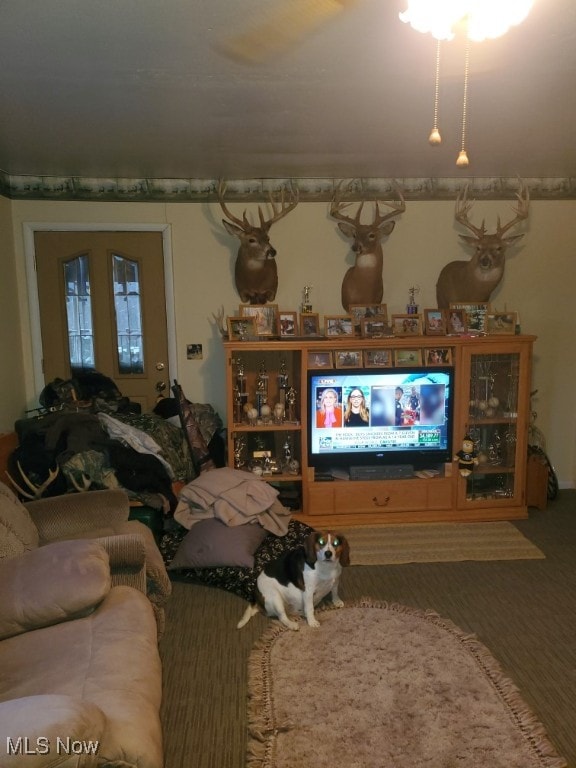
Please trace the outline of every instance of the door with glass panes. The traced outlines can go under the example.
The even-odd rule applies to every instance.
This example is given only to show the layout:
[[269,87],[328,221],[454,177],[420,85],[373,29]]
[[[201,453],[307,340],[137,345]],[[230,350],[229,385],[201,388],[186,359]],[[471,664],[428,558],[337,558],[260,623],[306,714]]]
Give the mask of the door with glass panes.
[[68,379],[80,372],[98,371],[113,379],[124,396],[141,404],[143,412],[152,409],[159,391],[168,392],[169,382],[162,234],[158,232],[35,232],[35,249],[43,355],[43,370],[46,383],[56,378]]

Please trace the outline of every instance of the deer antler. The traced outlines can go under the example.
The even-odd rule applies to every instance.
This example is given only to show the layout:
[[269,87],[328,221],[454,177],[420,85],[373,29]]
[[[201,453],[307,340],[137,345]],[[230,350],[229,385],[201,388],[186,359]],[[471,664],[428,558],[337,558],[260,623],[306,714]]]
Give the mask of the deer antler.
[[500,222],[500,218],[498,215],[497,226],[497,234],[500,238],[510,229],[518,223],[528,217],[529,209],[529,190],[527,185],[520,181],[520,189],[516,196],[518,200],[518,206],[512,209],[516,215],[509,222],[502,226]]
[[[272,224],[285,216],[296,207],[299,201],[299,191],[292,191],[292,196],[290,202],[286,204],[285,195],[285,190],[282,188],[280,201],[275,201],[271,192],[269,195],[269,201],[274,214],[268,219],[266,219],[260,205],[258,211],[261,229],[269,230]],[[247,217],[246,211],[243,212],[243,220],[240,219],[230,212],[224,201],[224,197],[227,186],[224,180],[220,180],[217,192],[220,205],[223,211],[228,218],[244,230],[251,226]]]
[[23,497],[32,500],[39,499],[48,486],[55,480],[59,473],[60,468],[58,464],[55,470],[50,469],[48,476],[42,485],[36,486],[25,474],[19,461],[17,461],[17,466],[21,476],[32,493],[24,490],[19,486],[11,475],[6,470],[6,475],[12,484]]
[[89,489],[92,484],[92,479],[82,471],[81,475],[82,479],[82,483],[76,480],[76,478],[71,474],[69,478],[72,485],[78,492],[85,492]]
[[469,187],[468,183],[458,194],[455,209],[455,220],[464,226],[472,232],[478,237],[482,237],[486,233],[485,225],[485,221],[483,220],[481,227],[477,227],[470,222],[468,218],[469,213],[473,207],[474,201],[468,201],[467,197]]
[[212,317],[221,336],[225,338],[228,334],[228,331],[226,327],[224,322],[225,314],[224,306],[222,304],[216,313],[212,313]]
[[245,210],[243,214],[243,221],[230,212],[224,201],[224,197],[227,186],[224,180],[220,179],[217,192],[220,206],[225,214],[230,220],[243,229],[250,225],[249,224]]
[[[373,226],[378,226],[388,219],[392,218],[406,210],[405,199],[398,185],[395,183],[395,188],[398,194],[400,201],[399,203],[375,200],[375,213]],[[342,201],[340,198],[340,192],[343,182],[341,181],[337,187],[332,200],[330,208],[330,215],[337,220],[341,220],[356,226],[360,223],[360,218],[365,200],[361,201],[354,217],[348,216],[342,213],[343,209],[351,205],[351,202]],[[381,214],[379,206],[381,203],[386,205],[392,209],[385,214]]]

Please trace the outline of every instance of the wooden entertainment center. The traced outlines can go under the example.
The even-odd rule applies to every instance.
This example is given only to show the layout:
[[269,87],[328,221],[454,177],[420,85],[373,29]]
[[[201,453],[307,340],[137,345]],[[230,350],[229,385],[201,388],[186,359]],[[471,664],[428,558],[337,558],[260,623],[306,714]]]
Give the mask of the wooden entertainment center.
[[[384,524],[389,523],[506,520],[527,517],[526,492],[527,445],[533,335],[493,335],[489,336],[430,336],[370,338],[350,337],[311,337],[281,340],[225,341],[227,401],[228,466],[251,471],[255,465],[266,481],[300,501],[295,516],[314,527]],[[444,362],[454,367],[453,454],[460,450],[464,435],[472,435],[477,451],[478,464],[467,478],[461,475],[455,460],[403,479],[318,481],[313,467],[308,466],[307,421],[309,410],[307,387],[307,370],[318,369],[339,354],[351,352],[354,359],[380,361],[383,370],[410,359],[410,352],[433,371],[437,350],[442,350]],[[285,420],[275,420],[265,407],[265,418],[253,413],[249,419],[242,405],[247,401],[256,407],[258,398],[271,408],[285,398],[288,387],[296,399]],[[299,462],[290,464],[290,456]]]

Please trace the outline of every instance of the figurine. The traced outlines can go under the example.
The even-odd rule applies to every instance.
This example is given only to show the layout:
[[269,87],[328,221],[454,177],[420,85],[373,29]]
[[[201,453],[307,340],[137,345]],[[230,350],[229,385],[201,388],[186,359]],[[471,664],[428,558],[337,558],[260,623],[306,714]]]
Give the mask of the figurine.
[[470,475],[478,462],[477,454],[474,449],[474,444],[470,436],[466,435],[462,442],[462,448],[453,458],[454,461],[458,460],[458,465],[461,476],[466,477]]
[[301,313],[313,313],[313,308],[310,302],[310,291],[313,286],[305,285],[303,289],[303,300],[301,306]]

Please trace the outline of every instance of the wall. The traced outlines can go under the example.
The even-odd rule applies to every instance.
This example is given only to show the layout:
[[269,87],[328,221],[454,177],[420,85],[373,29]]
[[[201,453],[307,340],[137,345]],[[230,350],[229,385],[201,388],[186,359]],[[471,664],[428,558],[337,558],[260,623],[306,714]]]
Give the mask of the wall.
[[[233,266],[238,243],[226,233],[221,223],[222,213],[217,204],[107,203],[13,201],[11,207],[19,304],[22,318],[20,334],[24,356],[24,375],[21,399],[29,408],[38,401],[34,385],[22,226],[24,222],[168,224],[170,228],[174,281],[177,365],[170,378],[177,377],[188,397],[196,402],[209,402],[224,415],[224,372],[219,335],[211,316],[223,305],[227,315],[235,314],[239,303],[233,282]],[[563,486],[576,486],[576,410],[573,404],[573,383],[576,379],[576,358],[574,354],[575,316],[572,312],[576,271],[576,201],[533,201],[525,237],[509,253],[505,276],[491,303],[497,310],[519,310],[523,332],[537,335],[533,383],[539,394],[533,403],[538,413],[537,422],[547,437],[548,451]],[[278,252],[279,288],[276,300],[281,310],[299,310],[304,284],[312,285],[311,298],[314,310],[322,314],[341,314],[340,289],[342,278],[351,260],[349,245],[328,215],[327,203],[303,203],[271,229],[271,239]],[[436,306],[434,284],[443,265],[454,258],[468,259],[472,251],[460,244],[453,216],[454,202],[443,201],[408,202],[406,212],[398,218],[394,232],[384,242],[384,299],[390,312],[404,312],[410,286],[420,287],[417,299],[421,308]],[[505,221],[510,215],[511,201],[477,201],[471,218],[478,224],[484,216],[489,230],[494,229],[498,213]],[[203,343],[203,360],[186,360],[186,344]],[[0,425],[13,415],[0,404]],[[9,383],[4,374],[0,391],[7,391]],[[231,205],[232,210],[241,215],[242,207]]]

